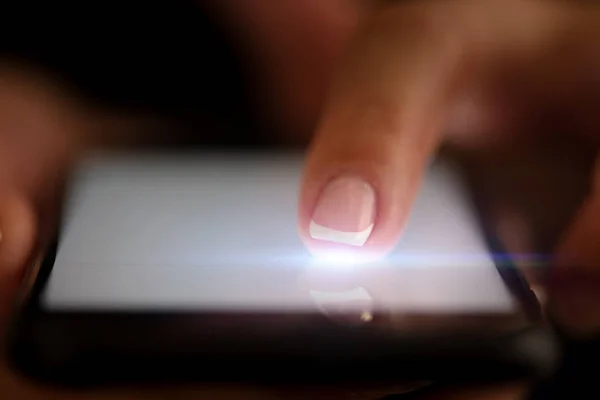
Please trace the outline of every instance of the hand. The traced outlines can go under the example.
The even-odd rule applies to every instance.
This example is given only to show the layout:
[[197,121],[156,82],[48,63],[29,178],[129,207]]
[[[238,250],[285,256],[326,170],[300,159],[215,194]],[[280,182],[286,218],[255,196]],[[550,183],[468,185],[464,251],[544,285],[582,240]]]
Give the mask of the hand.
[[23,272],[23,267],[29,262],[35,248],[49,232],[50,222],[53,214],[49,213],[59,196],[61,179],[75,151],[75,132],[79,123],[76,113],[63,94],[40,75],[13,66],[2,65],[0,69],[0,272],[0,320],[4,317]]
[[[57,83],[57,81],[21,64],[0,63],[0,334],[3,329],[3,320],[14,299],[14,293],[20,282],[26,265],[34,259],[37,250],[51,240],[57,223],[57,212],[63,192],[64,179],[70,167],[85,150],[92,146],[107,145],[126,143],[143,124],[153,123],[150,119],[142,121],[135,118],[110,114],[82,102]],[[107,133],[115,134],[108,138]]]
[[[299,227],[306,243],[312,250],[342,246],[348,251],[381,253],[390,249],[398,239],[428,160],[444,143],[458,149],[471,161],[498,160],[516,148],[522,159],[536,160],[551,154],[554,166],[569,160],[576,162],[578,180],[588,179],[586,159],[595,152],[598,141],[600,94],[600,7],[582,2],[528,1],[523,0],[491,1],[461,0],[457,1],[400,2],[388,4],[375,11],[359,31],[339,71],[309,152],[300,198]],[[600,225],[600,198],[592,192],[570,226],[559,234],[564,238],[557,247],[558,262],[553,272],[600,276],[598,246],[594,246]],[[588,331],[600,329],[599,306],[587,292],[594,291],[600,297],[600,288],[587,284],[586,296],[552,296],[551,311],[565,324]],[[555,169],[545,180],[566,176]],[[337,196],[353,199],[340,208]],[[530,168],[508,176],[516,179]],[[565,204],[573,205],[581,199],[569,199]]]

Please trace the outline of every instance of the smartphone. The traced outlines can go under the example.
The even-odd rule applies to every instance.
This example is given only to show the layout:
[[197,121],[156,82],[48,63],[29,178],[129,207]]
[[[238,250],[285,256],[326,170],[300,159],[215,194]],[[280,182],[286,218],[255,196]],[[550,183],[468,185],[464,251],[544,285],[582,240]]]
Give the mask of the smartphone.
[[541,326],[540,304],[511,261],[494,240],[459,168],[449,160],[435,159],[425,176],[400,242],[388,256],[366,263],[340,258],[317,258],[305,249],[296,230],[297,202],[302,162],[300,155],[233,154],[189,155],[112,154],[89,158],[79,166],[70,181],[55,245],[33,266],[10,334],[9,351],[13,366],[29,376],[42,381],[72,385],[143,381],[202,380],[241,380],[310,382],[466,379],[500,379],[540,375],[552,367],[556,351],[551,336]]

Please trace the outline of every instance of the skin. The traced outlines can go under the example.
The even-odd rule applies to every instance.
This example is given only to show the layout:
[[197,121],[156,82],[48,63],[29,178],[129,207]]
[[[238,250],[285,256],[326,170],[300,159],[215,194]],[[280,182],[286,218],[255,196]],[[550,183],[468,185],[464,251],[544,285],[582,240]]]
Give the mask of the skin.
[[[554,251],[557,259],[548,280],[548,313],[575,335],[587,336],[600,330],[600,253],[596,238],[600,236],[600,163],[595,163],[600,127],[600,7],[582,2],[518,0],[398,2],[380,5],[375,2],[310,0],[290,3],[271,0],[228,0],[212,3],[214,13],[235,32],[241,26],[249,34],[239,38],[247,46],[263,50],[257,78],[263,89],[258,95],[265,121],[287,133],[273,138],[283,144],[309,144],[299,206],[299,229],[308,247],[324,246],[308,236],[307,229],[319,193],[330,179],[348,173],[361,176],[375,187],[378,201],[377,219],[371,238],[361,250],[383,252],[397,241],[428,158],[443,145],[472,167],[473,177],[498,222],[497,231],[512,251]],[[76,97],[51,77],[17,64],[0,65],[0,294],[1,316],[7,315],[24,267],[49,237],[55,224],[53,217],[65,172],[85,151],[94,147],[131,145],[151,120],[132,116],[110,114]],[[254,388],[183,388],[167,394],[184,397],[255,398],[285,398],[277,390]],[[488,387],[441,394],[434,398],[519,398],[525,386]],[[0,368],[0,386],[23,398],[63,398],[67,395],[29,386]],[[89,398],[137,398],[145,392],[133,390],[116,393],[89,394]],[[543,285],[538,272],[524,267],[534,285]],[[100,136],[107,131],[115,132],[114,138]]]

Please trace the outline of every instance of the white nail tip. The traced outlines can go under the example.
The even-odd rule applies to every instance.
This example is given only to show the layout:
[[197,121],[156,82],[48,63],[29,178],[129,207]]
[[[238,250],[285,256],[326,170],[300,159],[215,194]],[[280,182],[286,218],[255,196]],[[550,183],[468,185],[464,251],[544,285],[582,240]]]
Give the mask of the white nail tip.
[[345,232],[332,229],[318,224],[313,221],[311,221],[309,228],[310,235],[313,239],[354,246],[363,246],[368,239],[373,229],[374,225],[372,223],[369,227],[362,231],[356,232]]

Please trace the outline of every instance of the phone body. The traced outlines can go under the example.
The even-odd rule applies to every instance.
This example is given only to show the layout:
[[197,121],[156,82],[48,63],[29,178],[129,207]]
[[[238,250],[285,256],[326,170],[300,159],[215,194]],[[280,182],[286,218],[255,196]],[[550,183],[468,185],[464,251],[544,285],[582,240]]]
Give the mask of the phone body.
[[232,154],[212,155],[124,155],[97,156],[84,162],[72,177],[63,207],[62,222],[55,245],[31,268],[9,337],[9,357],[15,368],[38,380],[69,385],[90,385],[136,381],[241,380],[309,382],[481,379],[507,379],[541,375],[552,367],[556,352],[550,335],[541,326],[540,304],[515,267],[493,240],[458,168],[449,161],[435,160],[426,175],[398,247],[383,259],[366,265],[317,259],[304,248],[297,231],[296,208],[302,161],[299,155]]

